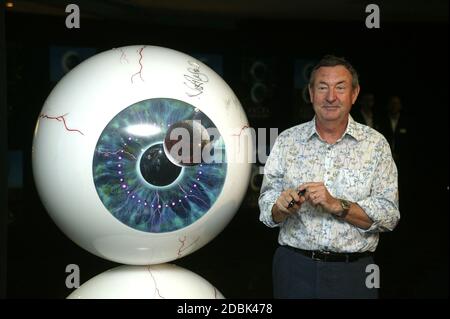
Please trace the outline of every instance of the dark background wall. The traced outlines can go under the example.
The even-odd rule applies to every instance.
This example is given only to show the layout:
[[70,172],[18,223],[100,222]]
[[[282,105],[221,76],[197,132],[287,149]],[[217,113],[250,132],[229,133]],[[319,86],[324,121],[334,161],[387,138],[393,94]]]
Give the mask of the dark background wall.
[[[210,12],[194,8],[184,12],[168,7],[139,10],[120,1],[80,1],[81,28],[68,30],[65,26],[65,2],[43,1],[51,9],[7,9],[5,22],[6,50],[0,52],[6,59],[8,150],[22,153],[22,184],[8,189],[7,240],[3,231],[2,243],[7,243],[7,255],[1,264],[7,267],[6,297],[64,298],[71,292],[65,286],[65,266],[74,263],[80,265],[82,282],[117,265],[92,255],[71,242],[52,222],[38,198],[31,172],[31,147],[34,127],[44,101],[57,81],[51,79],[50,53],[52,47],[92,48],[97,52],[126,45],[143,44],[164,46],[190,54],[211,54],[220,56],[223,62],[223,77],[235,92],[249,115],[250,124],[254,127],[277,127],[281,131],[300,122],[304,117],[298,112],[299,98],[295,85],[296,61],[315,61],[327,52],[348,58],[360,73],[362,90],[374,92],[380,109],[390,94],[400,94],[408,119],[408,138],[404,148],[407,159],[399,163],[401,192],[400,205],[402,219],[394,233],[382,233],[376,258],[381,270],[381,296],[387,298],[407,298],[448,297],[448,30],[448,4],[444,1],[431,2],[422,13],[412,2],[402,3],[394,8],[381,5],[381,29],[365,28],[365,2],[348,14],[342,7],[335,15],[325,6],[308,15],[291,13],[289,9],[258,14],[262,9],[256,5],[253,12],[245,0],[240,7],[234,1],[233,12],[225,7],[209,7]],[[174,262],[206,278],[228,298],[271,298],[271,257],[276,246],[277,230],[269,229],[258,222],[257,191],[250,189],[238,212],[227,228],[203,249]],[[262,103],[253,106],[250,95],[251,83],[250,68],[257,61],[265,62],[264,80],[269,93],[265,92]],[[264,117],[251,112],[254,106],[266,108],[268,116]]]
[[7,141],[6,134],[7,136],[6,119],[6,62],[4,53],[6,49],[5,44],[4,19],[4,10],[0,10],[0,88],[0,167],[0,183],[1,181],[0,191],[0,240],[0,298],[4,298],[6,295],[6,263],[7,253],[6,255],[7,247],[6,243],[7,241],[7,217],[6,213],[7,191],[6,193],[7,185],[6,179],[7,165],[6,153],[7,149]]

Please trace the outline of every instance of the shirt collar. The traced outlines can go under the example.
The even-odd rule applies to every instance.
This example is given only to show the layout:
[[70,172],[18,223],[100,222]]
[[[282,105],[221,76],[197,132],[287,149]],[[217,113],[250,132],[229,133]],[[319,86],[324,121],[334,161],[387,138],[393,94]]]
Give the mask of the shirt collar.
[[[345,131],[343,135],[339,140],[343,140],[341,139],[346,135],[353,137],[356,141],[360,141],[365,138],[364,134],[361,129],[351,116],[350,114],[349,116],[348,123]],[[316,115],[312,120],[308,122],[305,130],[304,141],[305,141],[309,140],[312,136],[316,134],[319,138],[319,135],[316,129],[315,121],[316,119]]]

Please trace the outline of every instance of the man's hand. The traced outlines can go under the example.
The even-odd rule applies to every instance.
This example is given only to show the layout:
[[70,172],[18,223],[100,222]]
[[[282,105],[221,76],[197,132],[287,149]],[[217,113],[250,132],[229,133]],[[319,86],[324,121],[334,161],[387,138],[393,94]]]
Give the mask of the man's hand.
[[[307,201],[314,206],[320,205],[326,212],[336,215],[340,215],[342,211],[342,207],[339,199],[334,198],[328,191],[323,182],[311,182],[300,185],[298,189],[300,191],[306,190],[304,197],[306,202]],[[362,229],[369,229],[373,223],[371,219],[360,206],[356,203],[351,203],[349,211],[345,218],[345,221]]]
[[306,201],[310,202],[314,206],[320,205],[323,209],[329,213],[335,214],[339,214],[341,212],[342,208],[339,200],[333,197],[328,191],[323,182],[312,182],[308,183],[305,183],[299,186],[299,191],[306,190],[305,197]]
[[[285,220],[286,218],[295,213],[299,210],[303,202],[305,202],[305,197],[297,194],[298,190],[292,189],[288,189],[283,191],[280,195],[275,203],[272,208],[272,217],[275,223],[279,223]],[[289,203],[294,199],[294,205],[289,208]]]

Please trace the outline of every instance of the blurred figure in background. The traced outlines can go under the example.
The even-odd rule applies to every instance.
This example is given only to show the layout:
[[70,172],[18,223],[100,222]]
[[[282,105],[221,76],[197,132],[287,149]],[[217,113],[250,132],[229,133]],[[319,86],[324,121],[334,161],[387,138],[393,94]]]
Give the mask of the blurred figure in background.
[[400,162],[408,161],[406,153],[408,145],[407,139],[408,135],[408,121],[403,111],[402,101],[398,95],[393,95],[388,98],[386,109],[386,114],[380,122],[379,130],[386,138],[390,144],[392,153],[399,170],[400,170]]
[[368,126],[377,130],[378,130],[379,126],[379,121],[376,115],[375,104],[375,97],[373,93],[369,92],[366,92],[361,94],[360,98],[358,99],[359,105],[352,110],[351,114],[355,121]]

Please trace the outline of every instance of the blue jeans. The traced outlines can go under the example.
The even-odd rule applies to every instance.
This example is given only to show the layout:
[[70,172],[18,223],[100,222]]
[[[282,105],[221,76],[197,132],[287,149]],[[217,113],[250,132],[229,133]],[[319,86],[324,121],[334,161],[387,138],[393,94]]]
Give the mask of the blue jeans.
[[285,247],[279,246],[276,251],[273,260],[273,276],[274,298],[292,299],[341,299],[339,298],[354,299],[358,298],[367,299],[374,299],[378,298],[378,288],[366,288],[366,278],[371,273],[366,273],[366,266],[374,263],[373,257],[369,256],[364,257],[352,262],[328,262],[314,260],[300,253]]

